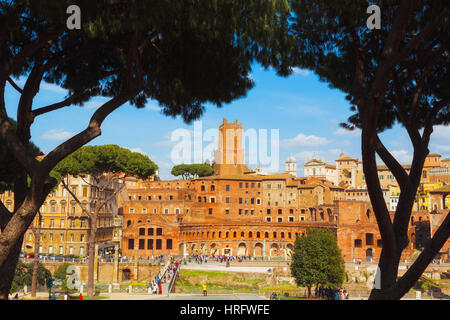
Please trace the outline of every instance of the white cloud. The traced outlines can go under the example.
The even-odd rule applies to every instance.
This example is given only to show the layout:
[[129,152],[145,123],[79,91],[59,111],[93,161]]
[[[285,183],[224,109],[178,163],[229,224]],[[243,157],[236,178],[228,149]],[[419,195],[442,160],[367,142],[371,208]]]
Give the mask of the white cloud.
[[432,149],[436,149],[443,152],[450,152],[450,145],[446,145],[434,144],[433,146],[434,148]]
[[40,90],[55,92],[65,94],[67,93],[67,90],[57,85],[45,82],[41,82],[40,86]]
[[298,162],[298,166],[303,166],[304,163],[314,158],[317,159],[321,160],[328,164],[335,165],[335,159],[337,159],[339,155],[343,151],[340,149],[327,149],[329,150],[316,151],[318,150],[310,151],[304,151],[294,154],[294,156]]
[[304,163],[314,158],[320,158],[319,154],[321,153],[318,151],[303,151],[293,155],[297,162],[297,166],[303,166]]
[[436,152],[443,153],[443,157],[447,157],[450,152],[450,126],[439,125],[435,126],[434,125],[433,132],[430,138],[430,152]]
[[154,146],[161,147],[172,147],[176,145],[180,142],[182,136],[190,141],[193,142],[194,132],[194,130],[190,129],[179,128],[169,132],[168,132],[163,135],[163,140],[153,143]]
[[304,147],[308,147],[321,146],[331,143],[330,142],[327,138],[320,137],[313,135],[306,135],[302,133],[299,133],[296,137],[289,139],[287,139],[281,140],[280,144],[282,148]]
[[161,111],[161,108],[156,101],[149,101],[146,105],[145,109],[153,111]]
[[86,102],[82,107],[86,109],[96,109],[103,105],[105,103],[100,101],[95,100],[91,100],[91,101]]
[[402,164],[411,164],[413,157],[412,153],[406,150],[392,150],[390,153],[392,154],[394,158],[396,158],[399,163]]
[[446,140],[450,145],[450,126],[440,125],[438,125],[433,127],[433,132],[431,136],[431,138],[436,139],[441,139]]
[[308,76],[310,73],[310,71],[306,69],[302,69],[297,67],[293,67],[295,68],[292,68],[293,74],[298,74],[304,76]]
[[61,141],[66,140],[70,138],[75,135],[74,133],[66,131],[63,129],[53,129],[46,132],[42,135],[40,137],[41,139],[50,140],[56,140]]
[[349,130],[341,127],[334,131],[334,135],[343,136],[360,136],[361,134],[361,130],[357,128],[353,130]]

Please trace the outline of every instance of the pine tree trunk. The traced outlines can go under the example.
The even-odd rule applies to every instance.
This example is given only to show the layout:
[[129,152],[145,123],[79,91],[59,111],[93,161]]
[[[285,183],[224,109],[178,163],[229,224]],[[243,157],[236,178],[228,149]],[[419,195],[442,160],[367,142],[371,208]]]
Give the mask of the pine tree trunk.
[[95,293],[95,281],[94,277],[95,259],[96,252],[95,251],[96,236],[97,228],[97,211],[90,218],[90,224],[89,243],[88,248],[89,254],[88,252],[89,257],[88,264],[88,273],[87,296],[89,297],[93,297]]
[[32,280],[31,295],[32,297],[36,297],[37,287],[37,283],[38,263],[39,248],[40,238],[41,216],[39,212],[39,214],[38,225],[36,229],[32,231],[34,231],[35,242],[34,243],[34,252],[33,271]]
[[10,253],[7,257],[6,261],[0,269],[0,300],[7,300],[15,273],[15,270],[18,262],[23,240],[23,236],[21,236],[15,244],[14,244]]

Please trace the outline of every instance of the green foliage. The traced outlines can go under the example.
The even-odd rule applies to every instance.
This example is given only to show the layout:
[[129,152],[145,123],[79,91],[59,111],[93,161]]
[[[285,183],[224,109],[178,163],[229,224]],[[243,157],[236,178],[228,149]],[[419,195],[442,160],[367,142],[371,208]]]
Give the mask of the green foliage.
[[[25,285],[30,287],[32,283],[33,269],[33,263],[26,263],[19,261],[16,267],[15,273],[12,284],[11,288],[10,293],[16,292],[19,288]],[[41,285],[46,285],[46,279],[51,278],[51,272],[47,269],[38,261],[37,279],[37,283]]]
[[99,146],[86,146],[79,149],[64,159],[52,170],[61,176],[72,175],[76,176],[82,174],[89,174],[95,176],[99,176],[105,173],[123,173],[137,177],[142,179],[146,179],[153,175],[157,169],[157,165],[146,156],[137,152],[133,152],[128,149],[120,147],[116,145],[103,145]]
[[58,267],[55,271],[53,275],[53,277],[62,281],[61,289],[67,291],[73,290],[74,289],[69,289],[67,285],[67,280],[70,279],[66,276],[68,275],[67,270],[69,266],[71,266],[72,265],[68,263],[64,263]]
[[172,168],[171,174],[175,176],[183,176],[184,179],[186,179],[194,177],[201,177],[210,176],[214,174],[214,170],[210,165],[206,164],[179,164],[181,165],[177,165]]
[[[0,65],[8,60],[25,45],[47,34],[49,30],[61,28],[66,29],[67,7],[73,3],[81,7],[81,29],[62,33],[56,40],[50,43],[47,51],[41,50],[22,62],[13,73],[16,77],[27,74],[44,53],[50,58],[67,56],[89,48],[97,48],[56,65],[44,75],[44,79],[67,89],[73,93],[93,82],[85,91],[74,99],[75,104],[82,105],[95,95],[117,96],[129,85],[134,86],[141,82],[143,90],[130,97],[130,103],[139,108],[144,107],[149,98],[160,102],[163,113],[169,116],[180,116],[188,122],[202,115],[207,102],[219,106],[245,95],[253,85],[249,73],[254,62],[259,62],[266,68],[273,66],[282,76],[291,73],[287,62],[289,51],[283,49],[294,44],[293,38],[286,32],[288,28],[287,17],[290,13],[288,0],[252,1],[198,0],[170,1],[136,1],[122,0],[102,2],[83,0],[37,1],[27,0],[18,0],[13,3],[2,2],[0,6],[0,21],[14,10],[17,4],[23,6],[23,12],[12,19],[9,29],[10,39],[0,52]],[[103,73],[119,70],[111,77],[96,81]]]
[[334,234],[330,230],[312,229],[307,229],[307,235],[297,238],[292,259],[291,268],[291,272],[299,286],[313,287],[319,284],[333,288],[341,286],[344,280],[345,270],[343,260],[341,256],[341,252],[337,244],[337,240]]
[[427,292],[432,288],[439,288],[440,286],[432,280],[424,276],[421,276],[414,286],[414,290],[425,292]]
[[[312,70],[324,81],[345,93],[354,113],[343,126],[350,129],[361,126],[361,116],[357,110],[358,100],[364,100],[375,80],[377,69],[388,63],[384,49],[388,42],[388,34],[394,27],[402,1],[386,0],[375,2],[381,9],[381,30],[369,30],[366,24],[369,14],[365,11],[369,5],[368,1],[358,0],[331,1],[323,0],[291,0],[291,6],[294,14],[292,18],[292,29],[297,38],[297,62],[299,66]],[[433,61],[438,62],[431,69],[424,81],[423,89],[419,98],[417,116],[413,120],[419,129],[423,127],[428,115],[432,116],[431,109],[440,101],[447,101],[447,106],[434,115],[434,124],[448,124],[450,120],[450,109],[448,105],[449,91],[443,84],[450,82],[449,55],[445,54],[450,26],[447,19],[442,18],[432,32],[431,36],[424,40],[408,54],[403,55],[399,61],[392,67],[386,95],[377,124],[378,131],[389,129],[397,122],[408,125],[399,112],[397,93],[403,99],[404,109],[404,118],[413,115],[415,111],[413,106],[414,92],[422,75],[425,73],[427,62]],[[410,20],[406,27],[404,35],[398,32],[399,41],[394,50],[405,48],[414,37],[424,30],[426,25],[442,12],[449,2],[444,0],[420,0],[413,8],[414,12],[409,13]],[[357,55],[362,56],[363,70],[362,90],[356,91],[354,86],[356,78],[355,73],[357,66]]]
[[67,272],[67,268],[72,264],[66,263],[64,263],[58,267],[54,272],[53,277],[57,279],[62,280],[66,279]]
[[[6,190],[13,190],[14,180],[18,172],[22,169],[18,161],[14,157],[10,150],[6,145],[2,137],[0,135],[0,192],[4,192]],[[38,156],[40,152],[38,147],[31,142],[30,141],[27,148],[29,153],[34,157]],[[16,127],[16,123],[13,119],[9,118],[9,120],[14,127]]]

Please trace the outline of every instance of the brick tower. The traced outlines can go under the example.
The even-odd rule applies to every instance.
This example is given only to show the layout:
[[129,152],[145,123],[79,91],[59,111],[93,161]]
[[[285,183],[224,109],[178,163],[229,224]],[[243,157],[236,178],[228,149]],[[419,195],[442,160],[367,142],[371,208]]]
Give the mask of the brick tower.
[[244,150],[242,147],[242,124],[239,124],[236,119],[233,123],[228,121],[224,118],[222,123],[219,128],[218,137],[218,148],[215,152],[214,175],[243,175],[244,171]]

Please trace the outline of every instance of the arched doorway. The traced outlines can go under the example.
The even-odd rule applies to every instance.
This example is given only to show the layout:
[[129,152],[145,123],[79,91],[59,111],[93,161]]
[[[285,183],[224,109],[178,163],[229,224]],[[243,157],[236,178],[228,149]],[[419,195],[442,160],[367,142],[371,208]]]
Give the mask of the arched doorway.
[[216,244],[214,243],[213,243],[210,248],[210,254],[213,255],[217,255],[218,253],[218,249]]
[[256,243],[254,249],[254,253],[253,255],[257,257],[262,257],[263,255],[263,245],[260,243]]
[[373,260],[373,250],[374,249],[370,248],[366,250],[366,262],[372,262]]
[[130,281],[131,279],[131,273],[130,269],[123,269],[122,274],[122,281]]
[[287,244],[286,247],[286,251],[288,257],[289,255],[289,257],[293,254],[294,248],[293,244]]
[[371,219],[371,212],[369,208],[366,212],[367,220],[370,221]]
[[314,208],[309,208],[310,214],[310,221],[316,221],[316,212]]
[[333,223],[334,222],[334,218],[332,212],[332,210],[328,208],[327,209],[328,219],[330,223]]
[[278,245],[275,243],[273,243],[270,248],[270,256],[277,256],[279,252],[278,253],[279,249],[278,251]]
[[247,247],[245,243],[240,243],[238,247],[237,254],[239,256],[246,256],[247,254]]

